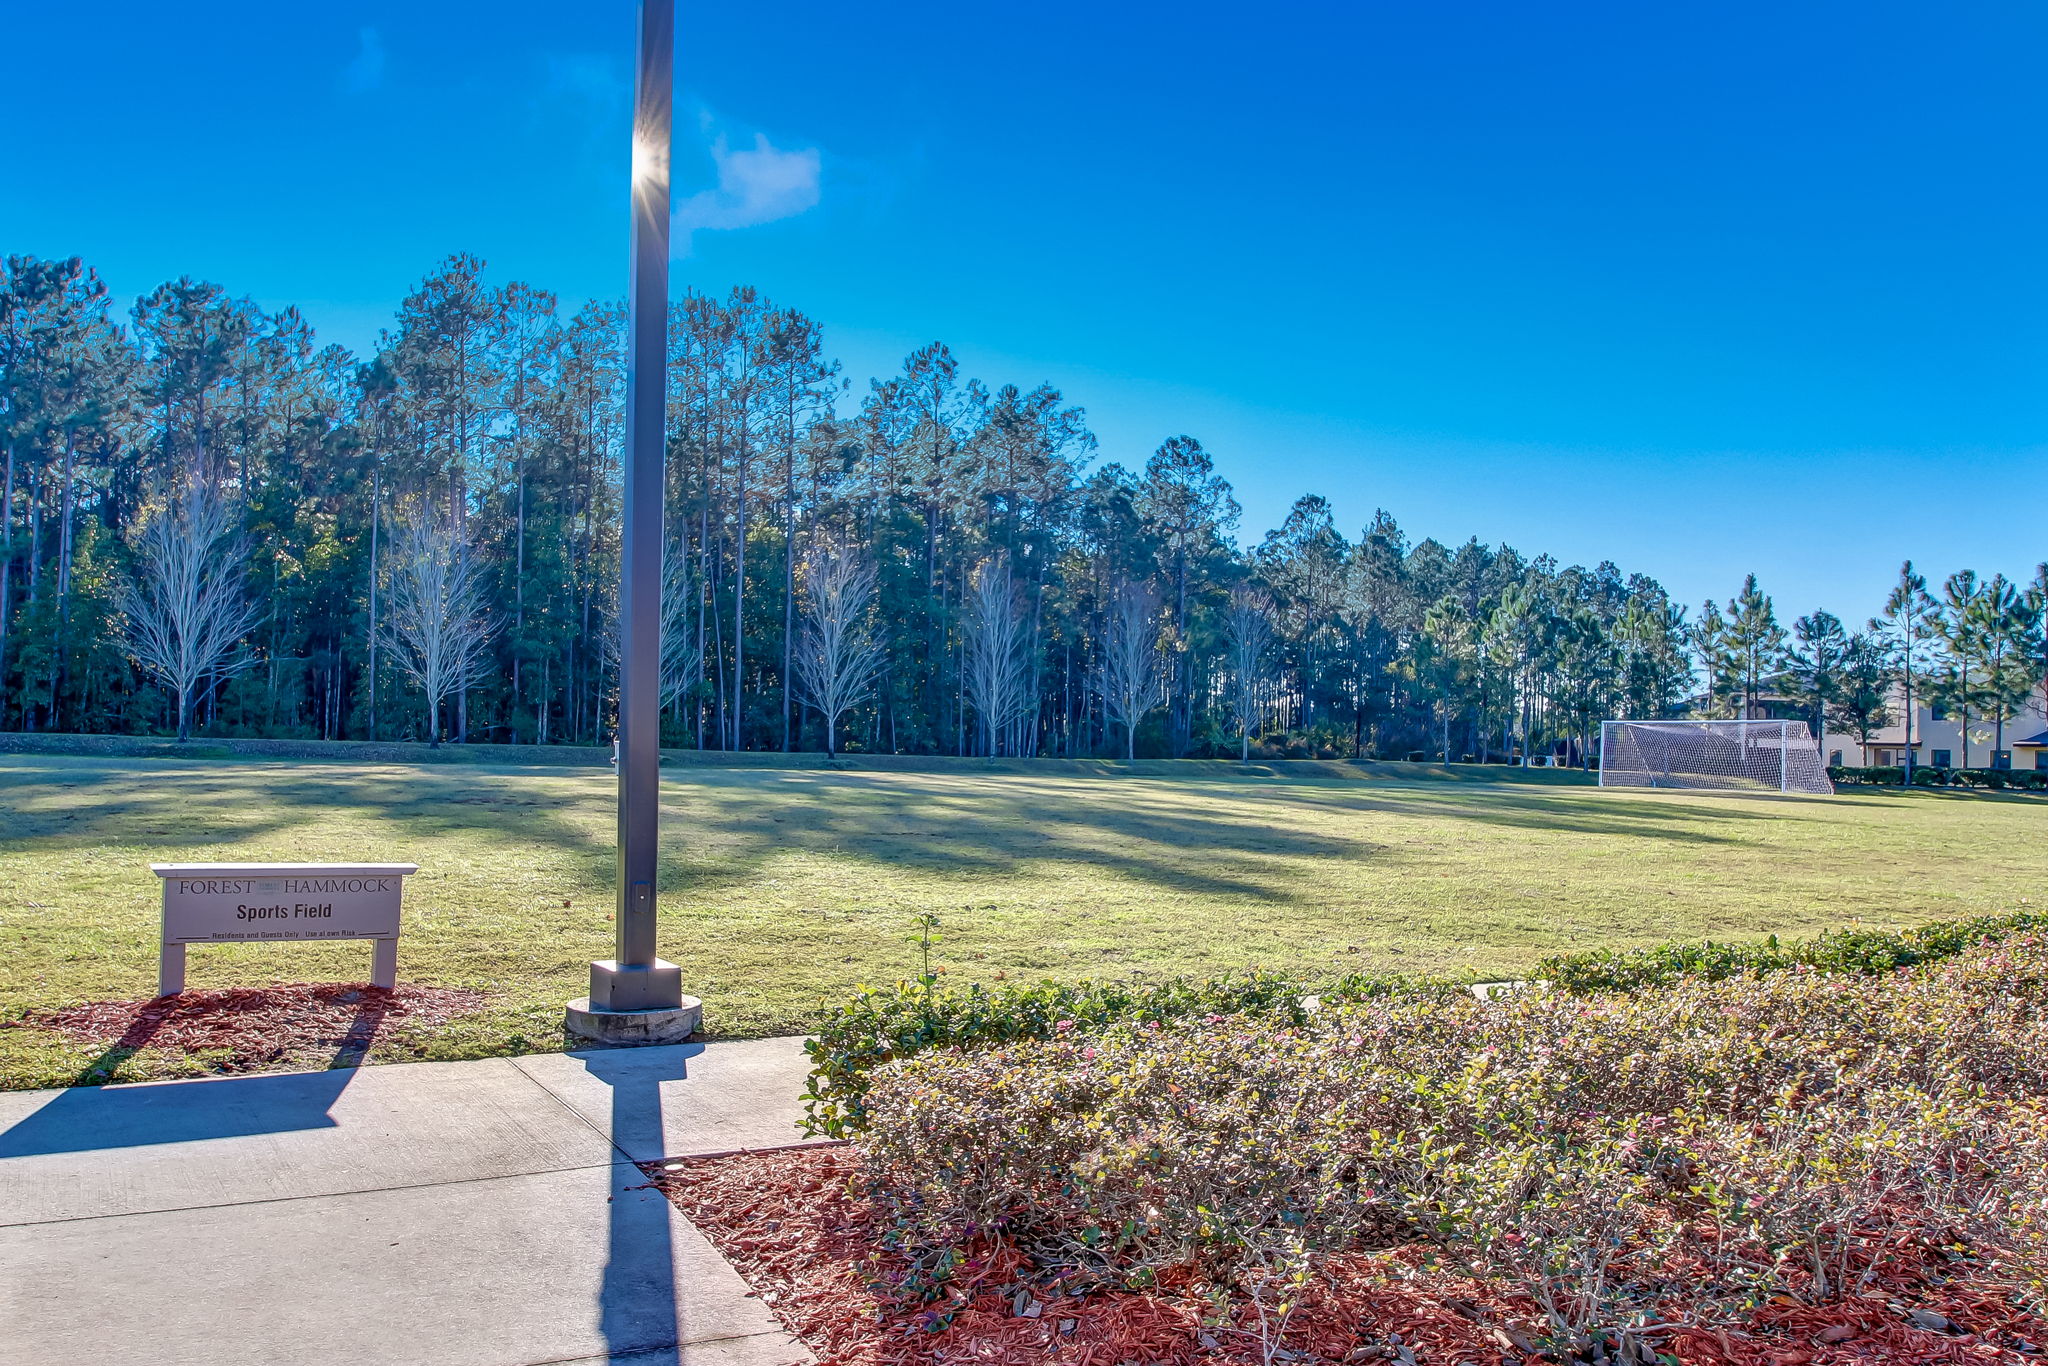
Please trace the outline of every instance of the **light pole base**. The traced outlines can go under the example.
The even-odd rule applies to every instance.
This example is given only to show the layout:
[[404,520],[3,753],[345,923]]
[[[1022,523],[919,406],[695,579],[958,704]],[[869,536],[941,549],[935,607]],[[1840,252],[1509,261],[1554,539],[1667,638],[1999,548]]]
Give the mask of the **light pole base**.
[[566,1009],[565,1026],[570,1035],[604,1044],[633,1045],[680,1043],[689,1038],[701,1024],[702,1000],[681,994],[679,966],[657,959],[643,965],[622,965],[615,960],[593,961],[590,970],[590,996],[571,1002]]
[[686,1042],[701,1025],[702,1005],[700,998],[683,996],[677,1006],[663,1008],[619,1010],[595,1006],[587,997],[570,1002],[565,1010],[565,1028],[572,1036],[600,1044],[615,1046],[657,1045]]
[[618,1011],[629,1011],[677,1008],[683,1000],[679,966],[659,959],[643,965],[622,965],[615,960],[599,960],[591,963],[589,1000],[597,1008]]

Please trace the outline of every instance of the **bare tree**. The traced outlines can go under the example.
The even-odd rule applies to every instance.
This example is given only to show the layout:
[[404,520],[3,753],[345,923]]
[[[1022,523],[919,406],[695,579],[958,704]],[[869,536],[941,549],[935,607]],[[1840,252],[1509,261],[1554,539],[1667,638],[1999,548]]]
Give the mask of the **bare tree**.
[[[687,546],[679,539],[671,539],[664,546],[658,628],[661,706],[667,709],[704,679],[704,658],[700,644],[692,628],[698,600]],[[621,642],[617,629],[600,632],[598,642],[604,676],[616,680],[619,676]],[[617,593],[615,584],[605,598],[605,611],[616,621]]]
[[1269,601],[1263,596],[1240,587],[1233,591],[1225,622],[1225,634],[1229,671],[1227,705],[1241,732],[1241,761],[1249,761],[1249,733],[1265,713],[1272,672],[1268,654],[1272,640]]
[[406,510],[390,548],[393,565],[387,616],[387,644],[405,672],[427,697],[431,743],[436,748],[442,740],[442,704],[478,681],[494,626],[485,609],[482,584],[472,554],[454,517],[437,514],[426,499],[416,499]]
[[194,697],[201,683],[225,678],[250,666],[255,658],[242,649],[243,637],[259,618],[258,610],[245,596],[241,580],[246,548],[234,512],[211,486],[197,479],[186,482],[149,521],[139,541],[139,580],[124,584],[117,599],[127,622],[127,648],[138,666],[177,696],[178,740],[189,739]]
[[1159,594],[1147,583],[1125,583],[1118,588],[1107,611],[1098,672],[1098,690],[1109,718],[1125,726],[1127,759],[1135,758],[1135,726],[1165,699],[1159,653]]
[[[693,612],[697,604],[694,583],[690,570],[688,549],[681,540],[669,540],[663,556],[659,634],[661,704],[668,708],[700,682],[703,676],[703,657],[691,630]],[[612,652],[617,652],[616,633],[606,634]]]
[[845,713],[869,697],[883,661],[883,652],[869,628],[868,612],[875,593],[876,573],[873,565],[849,547],[825,545],[813,548],[803,559],[802,585],[805,593],[804,629],[795,657],[795,669],[807,701],[825,720],[827,754],[836,754],[837,724]]
[[1028,688],[1026,621],[1006,555],[984,560],[974,571],[969,592],[965,670],[966,690],[978,716],[984,750],[990,757],[1001,753],[1015,721],[1030,710],[1034,700]]

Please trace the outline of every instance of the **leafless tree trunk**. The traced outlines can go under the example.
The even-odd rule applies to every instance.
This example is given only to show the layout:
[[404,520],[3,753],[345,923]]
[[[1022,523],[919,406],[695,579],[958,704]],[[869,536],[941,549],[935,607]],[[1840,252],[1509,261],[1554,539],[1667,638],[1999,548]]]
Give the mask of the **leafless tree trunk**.
[[[0,660],[7,659],[8,627],[11,617],[14,556],[14,515],[16,476],[15,446],[11,440],[6,442],[4,485],[0,485]],[[4,724],[5,710],[5,672],[0,670],[0,724]]]
[[827,754],[836,754],[837,724],[844,714],[870,696],[884,656],[869,627],[868,614],[875,590],[875,567],[846,546],[819,546],[807,553],[803,562],[803,585],[806,597],[804,629],[794,667],[808,702],[825,718]]
[[703,675],[703,657],[692,635],[691,624],[696,601],[690,570],[688,547],[679,539],[668,541],[663,558],[659,628],[661,706],[669,707],[698,684]]
[[258,618],[257,608],[245,598],[240,577],[246,552],[236,515],[214,489],[200,481],[188,480],[149,521],[138,548],[140,579],[123,585],[118,602],[127,620],[128,648],[138,666],[159,680],[177,696],[178,740],[190,738],[193,698],[202,681],[225,678],[251,665],[255,657],[242,651],[242,639]]
[[978,716],[984,751],[992,757],[1001,753],[1012,722],[1031,708],[1034,699],[1028,690],[1025,623],[1007,556],[982,561],[973,573],[968,604],[965,673],[966,690]]
[[1268,602],[1260,595],[1240,589],[1233,593],[1225,622],[1225,631],[1229,665],[1229,691],[1226,702],[1241,731],[1241,762],[1249,759],[1249,735],[1264,711],[1271,670],[1267,656],[1272,639]]
[[1107,611],[1098,674],[1098,690],[1108,717],[1126,727],[1127,759],[1135,758],[1135,726],[1165,699],[1159,654],[1159,597],[1148,583],[1125,583],[1118,588]]
[[[660,704],[665,710],[698,685],[704,677],[704,657],[692,633],[692,619],[697,607],[688,546],[679,538],[666,542],[663,555],[659,622]],[[599,647],[603,673],[616,679],[620,664],[618,631],[601,633]],[[606,610],[616,616],[616,594]]]
[[381,454],[373,468],[369,567],[367,669],[369,694],[368,711],[369,738],[374,741],[380,738],[378,722],[378,695],[379,591],[380,581],[379,556],[382,521],[381,496]]
[[387,643],[403,671],[422,689],[428,702],[431,743],[437,748],[442,738],[441,714],[443,703],[478,681],[494,627],[485,610],[480,579],[455,515],[438,516],[427,499],[415,499],[407,509],[390,550],[394,565],[389,593]]

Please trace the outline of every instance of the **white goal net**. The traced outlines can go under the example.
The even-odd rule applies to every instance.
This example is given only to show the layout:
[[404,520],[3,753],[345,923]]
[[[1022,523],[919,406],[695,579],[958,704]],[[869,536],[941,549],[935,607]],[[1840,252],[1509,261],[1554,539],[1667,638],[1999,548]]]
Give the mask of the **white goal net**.
[[1704,789],[1769,790],[1808,794],[1832,794],[1834,790],[1814,740],[1803,721],[1751,720],[1747,721],[1607,721],[1602,724],[1599,785]]

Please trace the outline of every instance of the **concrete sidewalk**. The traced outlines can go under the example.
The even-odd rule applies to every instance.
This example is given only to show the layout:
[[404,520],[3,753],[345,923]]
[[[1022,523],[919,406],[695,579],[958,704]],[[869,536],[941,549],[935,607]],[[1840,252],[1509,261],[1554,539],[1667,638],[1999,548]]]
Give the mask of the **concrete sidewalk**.
[[634,1161],[795,1142],[805,1067],[799,1039],[782,1039],[37,1092],[0,1093],[0,1360],[11,1366],[213,1366],[342,1361],[368,1366],[564,1366],[618,1361],[640,1366],[776,1366],[808,1359],[717,1253],[643,1178]]

